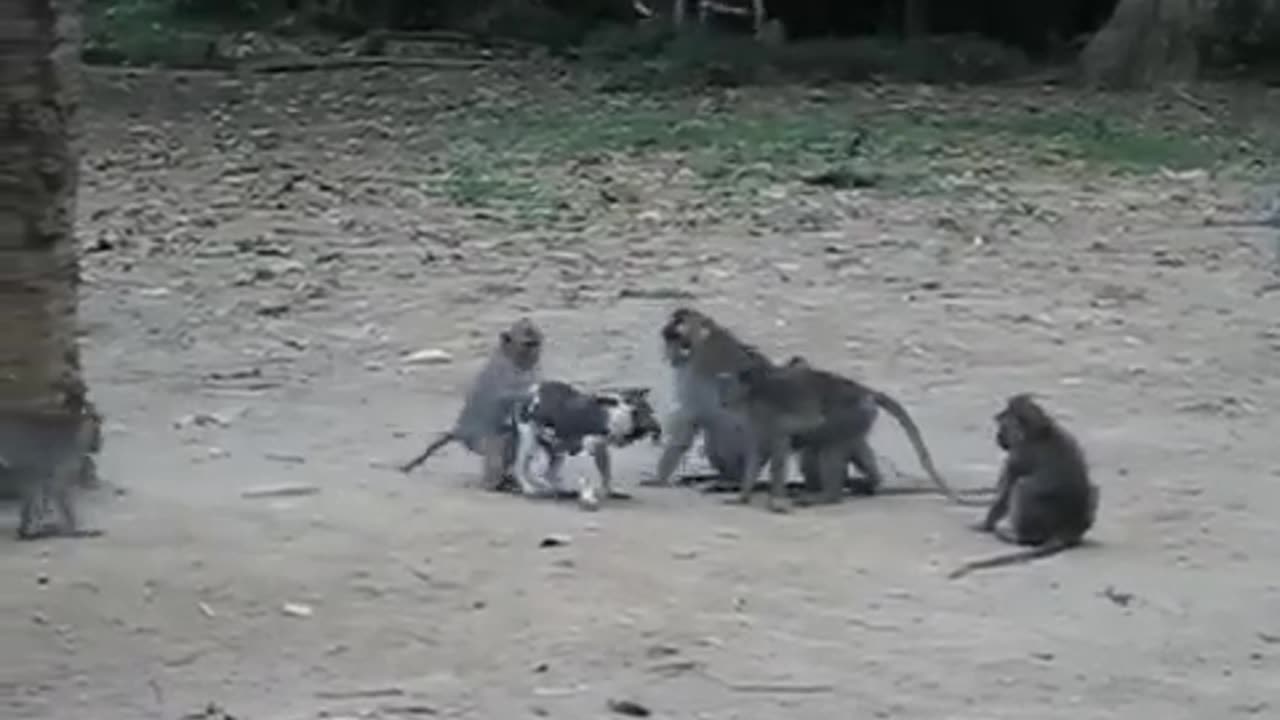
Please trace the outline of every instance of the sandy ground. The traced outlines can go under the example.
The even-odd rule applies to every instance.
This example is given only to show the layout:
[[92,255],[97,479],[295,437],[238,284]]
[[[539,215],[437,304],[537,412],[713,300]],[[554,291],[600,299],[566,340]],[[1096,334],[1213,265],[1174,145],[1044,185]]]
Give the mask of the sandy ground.
[[[1247,211],[1248,193],[1200,173],[1016,182],[999,199],[791,190],[753,214],[682,227],[678,181],[594,214],[574,233],[519,231],[393,182],[434,158],[416,134],[431,124],[429,113],[375,126],[323,78],[254,81],[94,73],[86,100],[88,137],[81,215],[86,254],[85,353],[93,393],[109,417],[102,475],[125,489],[86,500],[85,516],[110,535],[90,542],[0,543],[0,717],[63,720],[393,718],[601,718],[610,699],[632,699],[662,718],[1264,718],[1280,713],[1280,457],[1276,457],[1279,331],[1264,231],[1197,227],[1207,213]],[[378,467],[408,457],[455,413],[463,387],[501,326],[526,311],[548,330],[547,373],[585,383],[648,382],[663,409],[671,402],[654,334],[676,290],[777,357],[796,351],[894,392],[913,410],[943,469],[961,486],[991,482],[997,461],[989,419],[1007,393],[1035,389],[1085,443],[1104,493],[1096,547],[1030,566],[946,581],[951,565],[996,548],[966,527],[977,515],[931,496],[873,499],[780,517],[686,490],[637,489],[637,500],[593,513],[474,490],[475,461],[453,448],[410,477]],[[919,472],[898,429],[884,421],[875,434],[879,450],[903,470]],[[615,457],[622,487],[651,470],[657,451],[644,445]],[[322,492],[304,498],[247,499],[243,490],[282,483],[314,483]],[[361,80],[369,98],[408,96],[397,79]],[[406,363],[405,354],[438,347],[456,358],[443,366]],[[539,547],[550,533],[568,536],[564,547]]]

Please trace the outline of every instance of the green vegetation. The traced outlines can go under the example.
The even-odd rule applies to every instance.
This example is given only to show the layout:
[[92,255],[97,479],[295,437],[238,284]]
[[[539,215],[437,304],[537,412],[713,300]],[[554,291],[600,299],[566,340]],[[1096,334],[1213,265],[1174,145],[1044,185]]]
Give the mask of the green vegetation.
[[210,48],[227,24],[197,15],[184,15],[177,12],[178,6],[169,0],[90,0],[85,6],[85,58],[88,62],[133,65],[159,65],[173,67],[206,66],[210,64]]
[[1275,157],[1274,146],[1211,134],[1148,126],[1113,109],[1073,109],[1064,94],[1047,110],[1012,101],[1013,93],[965,106],[962,93],[948,93],[949,103],[938,99],[888,103],[860,94],[850,96],[842,90],[801,92],[773,99],[764,90],[696,97],[658,97],[651,94],[569,93],[546,100],[509,100],[456,111],[441,124],[450,136],[446,170],[425,183],[426,191],[446,195],[458,205],[493,210],[522,224],[538,226],[576,218],[581,208],[600,205],[599,178],[637,184],[670,182],[674,176],[696,196],[726,210],[757,205],[760,195],[788,186],[803,194],[852,189],[892,193],[983,192],[1026,171],[1089,175],[1240,166],[1243,161]]

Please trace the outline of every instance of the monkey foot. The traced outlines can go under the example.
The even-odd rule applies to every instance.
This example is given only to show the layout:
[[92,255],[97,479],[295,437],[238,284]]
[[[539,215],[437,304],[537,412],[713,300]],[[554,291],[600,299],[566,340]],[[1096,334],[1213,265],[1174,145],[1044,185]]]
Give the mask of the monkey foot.
[[838,496],[832,496],[822,493],[807,493],[796,496],[794,502],[797,506],[808,507],[839,504],[842,499]]

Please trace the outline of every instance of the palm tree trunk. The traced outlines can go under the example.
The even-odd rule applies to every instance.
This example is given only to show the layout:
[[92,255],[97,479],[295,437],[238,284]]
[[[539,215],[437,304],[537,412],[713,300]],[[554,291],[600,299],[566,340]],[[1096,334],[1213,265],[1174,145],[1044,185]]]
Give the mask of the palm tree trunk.
[[81,0],[0,0],[0,410],[48,410],[91,411],[82,377],[77,339],[78,247],[74,228],[78,182],[81,22]]

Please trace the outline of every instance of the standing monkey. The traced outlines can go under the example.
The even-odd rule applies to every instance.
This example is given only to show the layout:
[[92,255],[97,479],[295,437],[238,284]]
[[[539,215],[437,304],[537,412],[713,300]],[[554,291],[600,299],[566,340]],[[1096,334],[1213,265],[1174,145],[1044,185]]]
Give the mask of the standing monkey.
[[[825,424],[824,405],[820,387],[808,380],[809,366],[802,361],[793,361],[779,368],[767,362],[759,362],[733,373],[726,372],[716,377],[723,406],[743,413],[747,419],[747,436],[744,471],[740,477],[737,498],[731,502],[748,504],[760,470],[767,460],[770,469],[768,508],[775,512],[786,512],[783,502],[788,463],[792,452],[792,437],[816,433]],[[828,460],[839,462],[842,481],[848,454],[835,457],[832,449],[820,458],[824,471]]]
[[[757,348],[741,341],[730,331],[699,311],[688,307],[679,307],[672,312],[660,331],[665,359],[673,370],[676,407],[664,424],[666,439],[653,479],[641,480],[641,485],[668,486],[679,462],[691,447],[698,433],[715,427],[733,431],[733,419],[715,417],[729,412],[720,401],[717,377],[722,373],[735,373],[754,364],[770,362]],[[711,447],[718,447],[721,443],[711,442]]]
[[[996,417],[996,443],[1006,454],[997,484],[997,495],[984,519],[975,529],[991,533],[1004,542],[1027,547],[1019,551],[967,562],[951,572],[948,577],[957,578],[979,569],[998,567],[1050,556],[1079,545],[1095,521],[1099,499],[1099,489],[1090,479],[1085,455],[1075,438],[1025,392],[1011,397]],[[1011,527],[1007,529],[1000,523],[1007,515]]]
[[[877,494],[884,479],[868,437],[882,408],[902,425],[921,464],[938,489],[957,505],[984,505],[982,501],[968,499],[950,487],[937,471],[916,423],[902,405],[889,395],[837,374],[814,368],[798,355],[782,366],[761,364],[721,376],[722,400],[729,406],[746,410],[757,444],[747,443],[748,452],[760,456],[757,446],[767,447],[773,455],[795,451],[801,455],[801,469],[810,490],[818,489],[805,498],[805,504],[839,502],[849,481],[848,464],[853,463],[863,476],[853,483],[855,493],[868,495]],[[748,463],[746,473],[753,482],[760,465]],[[776,456],[772,461],[774,493],[778,492]]]
[[473,381],[452,429],[441,434],[421,453],[400,467],[403,472],[410,472],[446,444],[455,441],[482,457],[482,484],[488,490],[500,490],[515,459],[515,438],[510,423],[511,414],[517,401],[525,395],[530,387],[541,379],[541,353],[545,336],[529,318],[521,318],[499,334],[497,347]]

